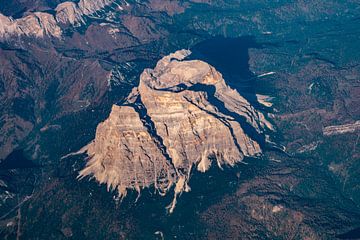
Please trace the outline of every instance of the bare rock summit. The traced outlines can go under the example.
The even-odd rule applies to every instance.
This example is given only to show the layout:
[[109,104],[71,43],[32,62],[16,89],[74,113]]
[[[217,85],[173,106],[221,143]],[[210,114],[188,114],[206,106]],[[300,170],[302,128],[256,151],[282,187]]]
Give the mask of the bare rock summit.
[[[32,12],[23,17],[14,20],[12,17],[8,17],[0,13],[0,40],[9,39],[14,36],[24,36],[40,38],[47,36],[57,38],[61,38],[62,34],[62,30],[61,25],[65,25],[69,24],[78,26],[85,23],[84,17],[94,14],[104,8],[114,3],[114,0],[81,0],[77,3],[67,1],[59,4],[55,9],[55,15],[44,12]],[[116,5],[121,8],[119,4]]]
[[92,176],[99,182],[107,185],[108,190],[116,190],[121,198],[126,196],[128,190],[135,190],[140,193],[142,189],[153,186],[162,196],[170,191],[174,191],[174,201],[168,206],[171,213],[176,205],[177,196],[190,190],[188,184],[191,171],[195,169],[201,172],[206,172],[212,164],[217,164],[220,168],[225,165],[232,166],[240,162],[247,156],[257,156],[261,154],[263,130],[273,128],[261,112],[256,111],[245,98],[236,91],[227,86],[222,76],[216,69],[205,62],[197,60],[184,60],[191,52],[187,50],[180,50],[161,59],[154,69],[147,69],[141,74],[139,86],[134,89],[122,106],[114,105],[108,119],[98,125],[95,139],[83,149],[88,153],[88,161],[86,166],[80,173],[79,177]]

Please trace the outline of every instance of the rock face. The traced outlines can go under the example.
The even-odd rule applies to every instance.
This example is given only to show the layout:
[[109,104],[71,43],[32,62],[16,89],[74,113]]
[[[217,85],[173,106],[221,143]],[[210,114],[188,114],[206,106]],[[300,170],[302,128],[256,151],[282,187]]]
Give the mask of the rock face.
[[113,0],[80,0],[78,4],[71,2],[65,2],[58,5],[55,10],[56,12],[56,17],[57,21],[63,24],[67,24],[69,23],[72,25],[77,25],[83,23],[85,23],[83,16],[90,15],[96,12],[113,3],[115,1]]
[[130,13],[133,8],[136,12],[145,10],[153,12],[165,13],[170,16],[183,12],[190,5],[181,2],[173,1],[151,0],[144,4],[138,1],[112,0],[81,0],[77,2],[73,1],[66,1],[59,4],[53,8],[46,9],[53,14],[41,11],[28,11],[23,13],[23,17],[15,19],[4,15],[0,13],[0,40],[7,40],[15,36],[21,36],[41,38],[46,36],[56,38],[61,38],[64,32],[72,31],[77,27],[91,25],[91,19],[105,20],[116,24],[119,20],[126,31],[138,38],[151,38],[152,35],[158,35],[152,30],[157,27],[153,24],[153,19],[142,16],[134,16],[131,14],[124,14],[125,12]]
[[13,36],[20,36],[22,35],[34,37],[40,37],[49,36],[58,38],[61,37],[62,31],[59,24],[64,24],[79,25],[85,23],[84,16],[92,14],[113,3],[113,0],[80,0],[78,4],[71,2],[64,2],[58,5],[55,9],[56,12],[55,17],[50,14],[42,12],[35,12],[21,18],[15,20],[10,17],[0,14],[0,38],[7,38]]
[[80,0],[78,4],[80,11],[85,15],[89,15],[97,11],[114,2],[116,1],[114,0]]
[[147,187],[153,183],[158,190],[166,191],[170,187],[175,180],[175,170],[167,160],[165,156],[144,125],[134,108],[127,106],[118,106],[114,105],[111,114],[108,119],[98,126],[96,140],[93,144],[89,145],[89,153],[95,154],[88,163],[88,167],[81,172],[83,176],[92,174],[101,183],[106,183],[109,190],[110,189],[118,188],[120,196],[126,195],[127,188],[135,189],[140,192],[140,188]]
[[55,37],[61,37],[61,30],[56,21],[54,17],[47,13],[37,12],[22,18],[14,20],[1,14],[0,15],[0,38],[5,38],[11,36],[18,35],[16,36],[23,35],[37,37],[43,37],[47,35]]
[[173,203],[169,207],[171,213],[174,209],[177,195],[190,190],[188,183],[191,171],[195,166],[198,171],[206,172],[213,162],[220,167],[224,165],[232,166],[241,161],[246,156],[256,156],[260,154],[263,141],[261,134],[264,129],[273,127],[265,118],[262,113],[258,112],[236,91],[228,87],[220,73],[207,63],[198,60],[188,61],[181,61],[191,53],[187,50],[182,50],[161,59],[154,69],[147,69],[141,74],[139,86],[134,89],[123,106],[114,106],[108,119],[98,126],[95,140],[85,147],[89,158],[87,165],[80,173],[80,178],[93,175],[98,182],[107,184],[108,190],[117,190],[120,197],[125,196],[128,190],[134,189],[140,193],[141,189],[152,186],[161,194],[165,194],[174,185],[175,196]]
[[75,25],[80,23],[84,23],[84,18],[83,20],[82,14],[79,10],[78,5],[72,2],[65,2],[58,5],[55,10],[56,12],[56,18],[59,23],[66,24],[70,23],[71,25]]
[[[67,1],[46,1],[43,5],[33,4],[35,8],[30,8],[33,1],[26,1],[18,6],[19,10],[18,14],[11,14],[7,11],[1,11],[5,5],[0,3],[0,65],[0,98],[1,102],[0,133],[0,161],[4,159],[18,147],[27,148],[28,143],[32,146],[30,156],[37,156],[41,152],[52,148],[37,147],[37,143],[29,143],[27,136],[32,133],[48,136],[47,132],[39,129],[53,129],[46,126],[66,124],[65,115],[82,114],[103,104],[110,105],[118,99],[126,97],[129,88],[133,87],[132,81],[136,79],[143,69],[144,61],[153,64],[153,54],[149,54],[144,58],[142,51],[138,51],[137,46],[143,48],[144,44],[150,44],[154,52],[158,52],[159,41],[163,41],[169,33],[159,22],[165,23],[172,18],[166,14],[178,12],[182,9],[167,3],[166,9],[162,9],[157,0],[152,4],[120,0],[115,2],[99,0]],[[112,58],[110,65],[101,63],[108,57]],[[69,127],[55,128],[59,131],[71,131]],[[6,1],[14,9],[17,1]],[[64,149],[60,155],[64,155],[69,149],[63,145]],[[110,107],[98,107],[101,112]],[[93,128],[100,120],[94,120]],[[89,137],[82,144],[88,142],[93,137]],[[103,119],[100,113],[96,117]],[[139,56],[142,61],[135,61]],[[81,138],[85,135],[75,134]],[[98,54],[99,50],[106,54]],[[154,17],[148,17],[149,12]],[[63,54],[69,55],[64,59]],[[95,57],[88,58],[89,54]],[[46,5],[51,2],[51,7]],[[41,138],[36,137],[36,142]],[[105,97],[108,93],[111,97]],[[162,2],[172,2],[168,0]]]

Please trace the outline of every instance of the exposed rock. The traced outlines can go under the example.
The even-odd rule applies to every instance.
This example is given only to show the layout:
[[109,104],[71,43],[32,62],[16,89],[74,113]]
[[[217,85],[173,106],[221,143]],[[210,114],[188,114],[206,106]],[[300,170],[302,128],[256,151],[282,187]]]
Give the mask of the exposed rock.
[[83,16],[92,14],[109,5],[115,1],[113,0],[81,0],[78,4],[71,2],[65,2],[58,5],[55,9],[56,13],[56,18],[50,14],[42,12],[35,12],[21,18],[15,20],[10,17],[5,16],[0,13],[0,38],[7,38],[11,36],[18,36],[22,35],[36,37],[41,37],[48,36],[60,38],[62,33],[59,23],[64,24],[78,25],[84,23],[84,19]]
[[55,37],[60,37],[62,32],[56,21],[54,17],[48,13],[36,12],[25,17],[18,19],[14,20],[1,14],[0,15],[0,38],[5,38],[11,36],[17,35],[21,35],[37,37],[43,37],[47,35]]
[[80,173],[83,175],[94,175],[98,182],[107,184],[108,189],[117,189],[120,196],[125,196],[127,189],[135,189],[139,191],[143,188],[154,184],[157,189],[165,191],[171,186],[174,181],[175,171],[163,154],[140,119],[139,115],[132,107],[126,106],[121,107],[114,105],[109,118],[98,126],[95,142],[89,145],[88,152],[94,154],[87,167]]
[[56,10],[56,18],[58,22],[65,24],[69,23],[73,25],[76,25],[85,23],[85,21],[83,17],[85,15],[90,15],[96,12],[113,3],[115,1],[113,0],[81,0],[78,4],[71,2],[65,2],[58,5],[55,10]]
[[89,15],[97,11],[114,2],[116,1],[114,0],[80,0],[78,4],[79,8],[84,15]]
[[323,134],[326,136],[342,134],[347,133],[353,133],[360,129],[360,120],[359,120],[355,122],[356,123],[340,125],[328,126],[323,129]]
[[259,103],[267,107],[272,107],[273,103],[271,101],[273,98],[269,96],[258,94],[256,94],[257,100]]
[[82,12],[81,12],[76,4],[72,2],[65,2],[58,5],[55,10],[56,12],[56,18],[59,23],[61,23],[65,24],[69,23],[73,25],[80,23],[84,23],[84,20],[82,16]]
[[187,50],[182,50],[161,59],[154,69],[146,69],[140,77],[140,85],[134,89],[123,106],[114,106],[108,119],[98,126],[95,140],[85,148],[89,157],[87,165],[80,173],[80,178],[93,175],[98,182],[107,184],[109,190],[117,190],[120,197],[125,196],[127,191],[133,189],[140,193],[141,189],[152,185],[163,195],[174,185],[175,196],[173,202],[170,206],[170,213],[174,209],[177,195],[190,190],[188,183],[191,171],[194,166],[201,172],[206,172],[214,161],[220,168],[224,165],[233,166],[247,156],[256,156],[261,154],[261,145],[264,141],[261,134],[265,128],[272,128],[271,124],[266,120],[262,113],[258,112],[236,91],[227,86],[221,74],[208,64],[202,61],[181,61],[191,53]]

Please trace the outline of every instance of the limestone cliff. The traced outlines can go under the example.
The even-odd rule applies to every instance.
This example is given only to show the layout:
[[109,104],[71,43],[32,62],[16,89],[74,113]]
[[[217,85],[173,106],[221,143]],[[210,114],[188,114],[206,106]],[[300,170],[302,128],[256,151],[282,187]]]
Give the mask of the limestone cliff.
[[39,12],[36,12],[25,17],[15,20],[9,17],[3,16],[5,15],[0,14],[0,38],[6,38],[12,36],[18,36],[23,35],[27,36],[40,37],[47,35],[55,37],[61,37],[61,30],[57,23],[55,19],[51,14]]
[[[47,36],[54,38],[61,38],[64,32],[70,31],[75,27],[91,25],[92,20],[106,20],[105,22],[117,25],[118,28],[123,28],[124,31],[129,31],[131,35],[139,39],[149,39],[150,36],[157,35],[151,29],[155,28],[154,23],[148,17],[129,14],[133,8],[137,10],[141,9],[150,12],[154,12],[165,13],[171,16],[178,13],[182,13],[188,5],[178,1],[164,0],[150,0],[145,4],[140,1],[112,0],[79,0],[78,2],[70,1],[66,1],[59,4],[53,9],[49,9],[45,12],[29,11],[23,13],[23,17],[15,19],[4,15],[0,13],[0,41],[7,40],[12,40],[16,37],[21,36],[40,38]],[[100,26],[105,26],[108,24],[103,24]],[[116,27],[116,31],[120,31]]]
[[197,60],[187,61],[183,59],[191,53],[187,50],[182,50],[167,56],[160,60],[154,69],[147,69],[141,74],[139,86],[132,91],[123,106],[113,106],[110,117],[98,126],[95,140],[85,147],[89,160],[85,168],[80,173],[80,178],[93,175],[98,182],[107,184],[109,190],[117,190],[120,197],[125,196],[128,190],[134,189],[140,193],[141,189],[152,186],[162,194],[167,193],[174,184],[175,195],[174,200],[170,207],[170,213],[174,209],[176,197],[184,191],[189,191],[188,181],[193,168],[205,173],[214,162],[221,168],[224,165],[233,166],[247,156],[256,156],[260,154],[263,141],[262,133],[264,129],[272,129],[271,125],[260,112],[256,111],[238,92],[227,86],[221,74],[208,64]]
[[84,23],[85,21],[83,17],[89,15],[93,14],[98,11],[115,2],[114,0],[80,0],[78,4],[71,2],[66,2],[59,4],[55,10],[56,12],[56,18],[59,23],[65,24],[69,23],[73,25],[76,25]]
[[28,15],[18,19],[13,19],[0,13],[0,38],[7,38],[13,36],[23,36],[40,37],[49,36],[58,38],[61,37],[62,32],[60,24],[64,24],[79,25],[85,23],[84,16],[93,14],[114,2],[114,0],[80,0],[79,3],[68,2],[64,2],[58,5],[55,10],[56,14],[54,16],[48,13],[40,12],[29,13]]

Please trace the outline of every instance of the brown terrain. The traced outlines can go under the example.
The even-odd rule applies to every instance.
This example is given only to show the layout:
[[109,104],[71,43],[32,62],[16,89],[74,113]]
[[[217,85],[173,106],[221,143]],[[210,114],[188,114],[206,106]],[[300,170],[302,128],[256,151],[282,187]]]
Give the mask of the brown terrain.
[[[0,14],[0,38],[4,47],[0,49],[2,66],[1,75],[3,80],[2,87],[4,92],[1,96],[2,108],[1,121],[5,123],[1,125],[0,158],[4,158],[22,143],[31,132],[35,134],[41,129],[45,130],[52,125],[52,121],[73,113],[93,109],[106,99],[105,95],[109,86],[113,62],[129,62],[143,55],[140,51],[130,50],[149,42],[156,41],[166,36],[167,32],[161,28],[154,31],[157,20],[133,15],[131,11],[155,11],[164,12],[169,11],[170,15],[183,11],[181,7],[170,1],[165,8],[160,8],[157,1],[151,1],[146,8],[142,6],[127,5],[126,2],[115,4],[117,12],[121,12],[121,24],[91,24],[82,35],[75,31],[74,24],[80,29],[85,23],[83,18],[87,17],[87,22],[96,17],[91,14],[102,14],[104,6],[111,5],[113,1],[97,1],[81,1],[77,4],[70,2],[64,2],[57,6],[55,18],[51,14],[40,12],[35,12],[18,19],[13,19]],[[17,108],[19,104],[24,108],[21,112],[27,116],[21,117],[10,108]],[[153,56],[145,56],[144,62]],[[122,3],[125,8],[119,8]],[[64,34],[70,31],[70,35]],[[121,54],[124,50],[126,54]]]
[[[357,1],[300,1],[186,0],[182,1],[158,0],[82,0],[78,1],[16,0],[0,0],[0,239],[282,239],[355,239],[360,237],[360,151],[358,122],[360,118],[359,88],[360,70],[359,17],[360,9]],[[193,52],[184,59],[180,56],[168,56],[179,49],[189,49]],[[163,208],[170,203],[171,215]],[[73,155],[80,150],[87,150],[86,154]],[[190,52],[183,51],[177,54],[184,56]]]

